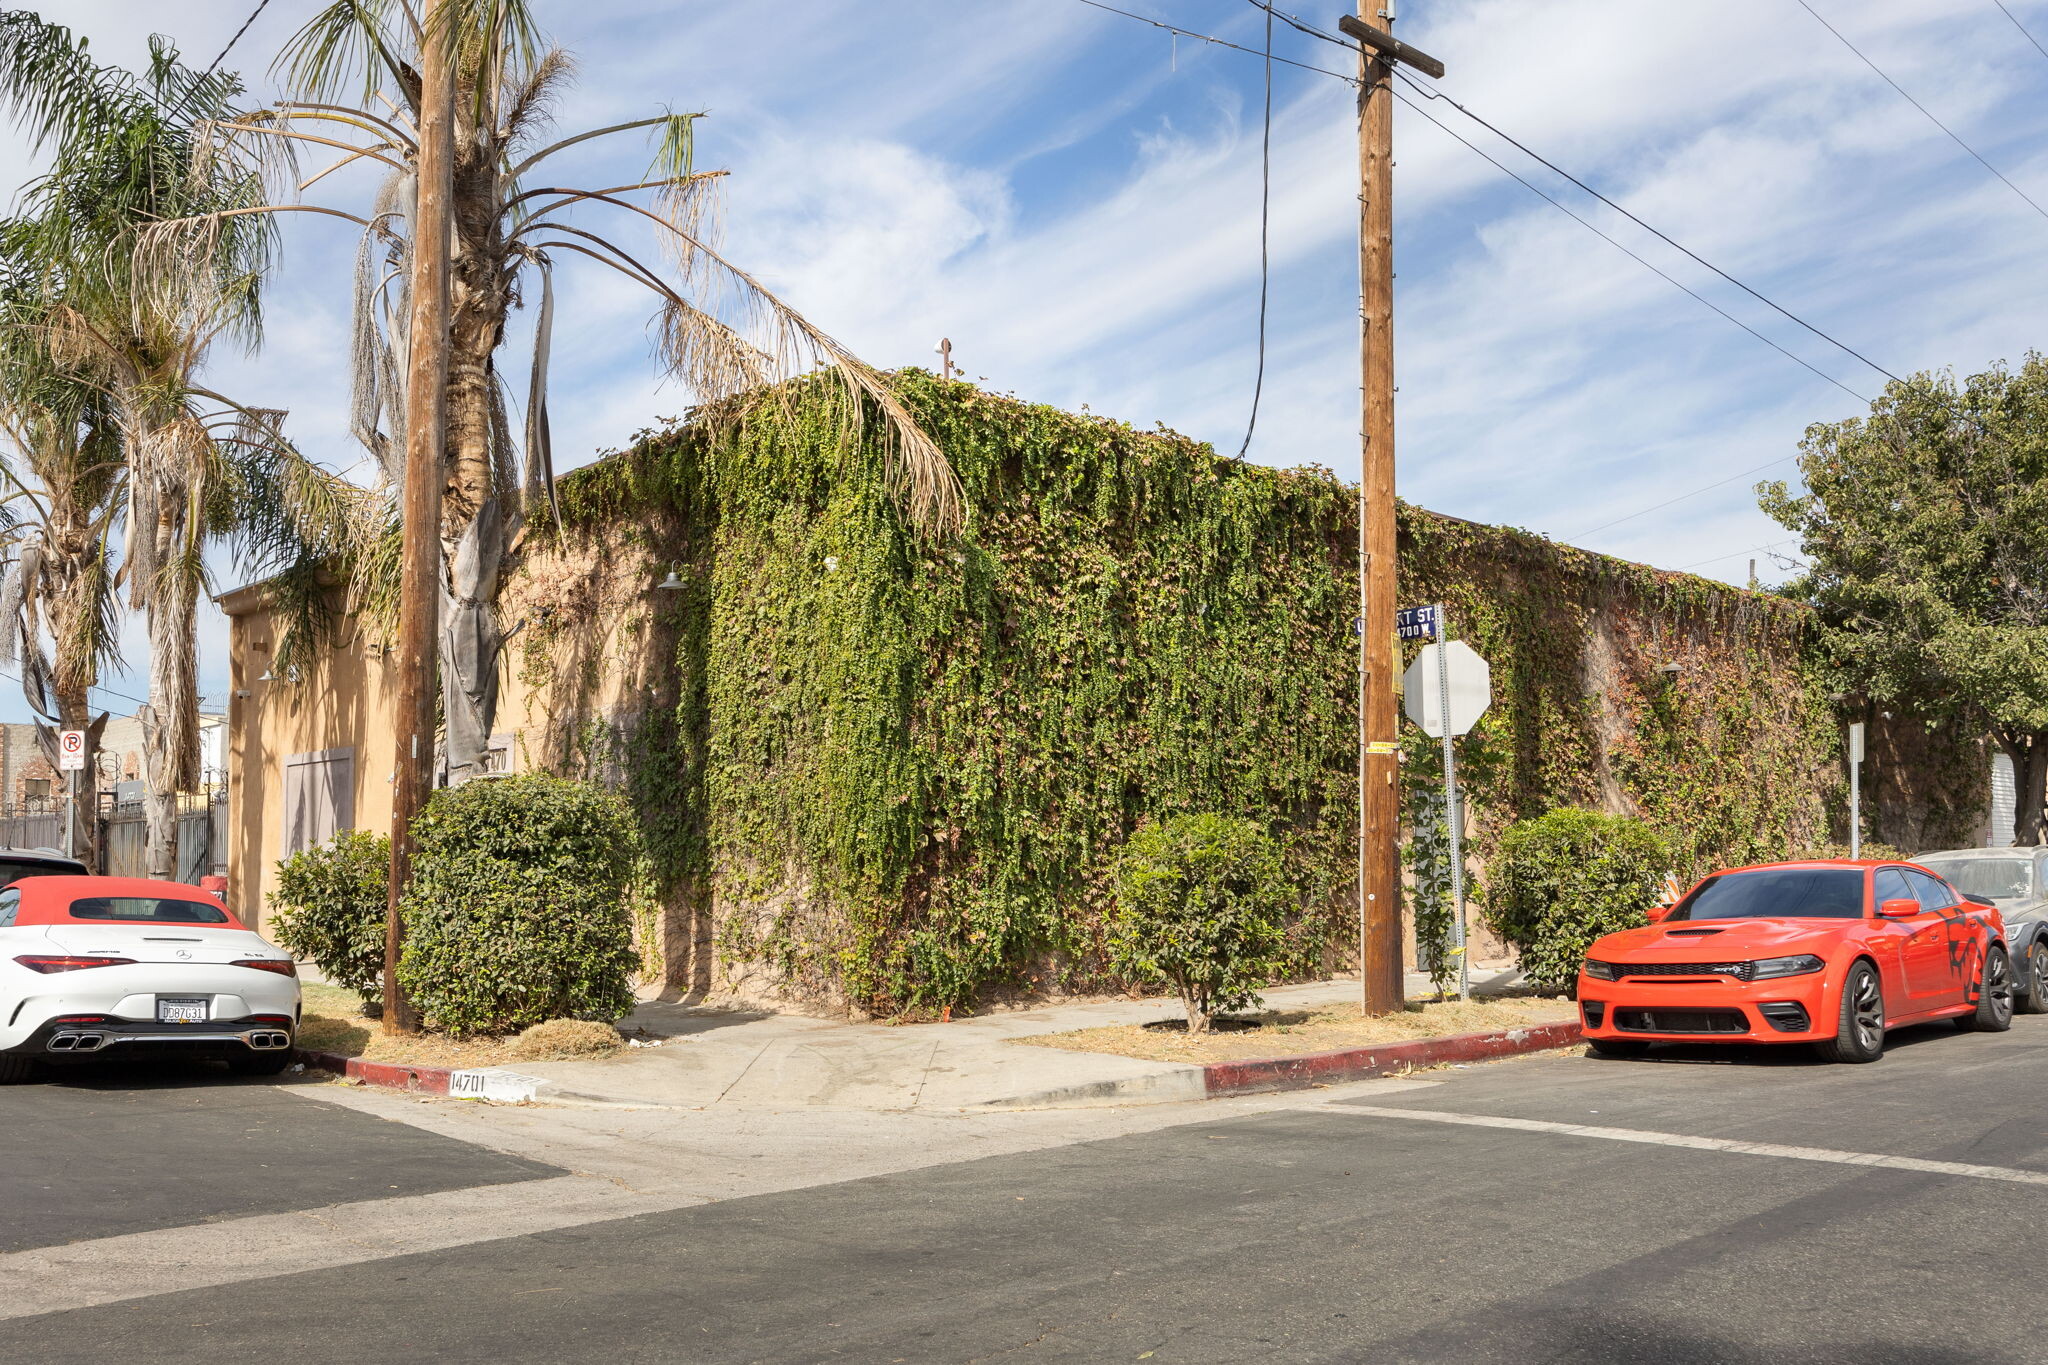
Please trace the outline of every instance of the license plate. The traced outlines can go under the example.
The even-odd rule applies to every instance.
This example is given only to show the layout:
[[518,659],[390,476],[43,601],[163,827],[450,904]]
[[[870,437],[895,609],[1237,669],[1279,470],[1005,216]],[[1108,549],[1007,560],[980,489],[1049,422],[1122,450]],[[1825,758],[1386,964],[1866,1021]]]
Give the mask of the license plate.
[[159,1023],[194,1023],[207,1022],[209,1002],[206,998],[183,999],[159,997],[157,1004],[157,1018]]

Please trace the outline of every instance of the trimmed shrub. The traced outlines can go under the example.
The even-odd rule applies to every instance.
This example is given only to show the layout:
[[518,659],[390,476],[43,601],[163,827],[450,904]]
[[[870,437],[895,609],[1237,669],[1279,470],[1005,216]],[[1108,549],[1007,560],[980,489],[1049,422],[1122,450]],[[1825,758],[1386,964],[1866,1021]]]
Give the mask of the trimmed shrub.
[[388,898],[390,845],[388,837],[359,830],[343,830],[326,843],[286,857],[278,862],[278,887],[266,901],[273,914],[268,926],[271,939],[296,957],[314,962],[330,983],[362,994],[366,1013],[374,1014],[381,997]]
[[1658,902],[1670,855],[1665,839],[1643,820],[1566,806],[1509,827],[1488,867],[1485,901],[1489,922],[1520,951],[1522,969],[1530,982],[1542,989],[1575,990],[1578,967],[1591,943],[1606,933],[1647,924],[1647,910]]
[[640,849],[631,817],[622,798],[592,784],[536,773],[475,781],[435,792],[414,827],[417,844],[403,907],[407,931],[398,975],[426,1026],[454,1034],[502,1034],[561,1017],[609,1023],[633,1008],[632,977],[636,962],[625,892]]
[[1193,814],[1141,826],[1126,843],[1116,867],[1116,902],[1109,921],[1109,951],[1112,968],[1136,982],[1162,982],[1176,989],[1186,1009],[1189,1034],[1207,1033],[1213,1013],[1256,1004],[1258,991],[1286,966],[1285,918],[1288,896],[1279,849],[1258,823],[1211,814]]

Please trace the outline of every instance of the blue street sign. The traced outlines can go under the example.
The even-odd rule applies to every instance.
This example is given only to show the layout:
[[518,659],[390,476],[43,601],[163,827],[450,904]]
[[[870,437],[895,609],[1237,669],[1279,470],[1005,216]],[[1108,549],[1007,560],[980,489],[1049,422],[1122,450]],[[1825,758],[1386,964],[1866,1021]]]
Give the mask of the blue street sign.
[[1400,639],[1405,640],[1433,638],[1439,634],[1438,608],[1434,605],[1398,609],[1397,614],[1397,631]]

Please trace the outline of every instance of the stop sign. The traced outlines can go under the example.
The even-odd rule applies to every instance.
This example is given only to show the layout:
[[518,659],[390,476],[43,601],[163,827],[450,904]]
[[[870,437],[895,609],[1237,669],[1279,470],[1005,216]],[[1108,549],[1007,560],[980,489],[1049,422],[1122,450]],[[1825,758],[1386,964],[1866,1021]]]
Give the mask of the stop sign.
[[1404,711],[1408,717],[1434,739],[1444,735],[1439,668],[1439,650],[1444,651],[1443,662],[1448,684],[1448,710],[1452,737],[1465,735],[1487,710],[1491,699],[1489,665],[1463,641],[1452,641],[1445,645],[1426,645],[1403,675]]

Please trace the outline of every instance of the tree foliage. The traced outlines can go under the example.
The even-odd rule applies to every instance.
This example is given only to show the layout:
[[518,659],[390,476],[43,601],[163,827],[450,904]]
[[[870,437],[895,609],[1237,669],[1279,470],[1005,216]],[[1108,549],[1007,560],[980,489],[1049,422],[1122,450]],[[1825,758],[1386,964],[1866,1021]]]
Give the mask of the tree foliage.
[[1134,980],[1170,984],[1184,1003],[1189,1033],[1206,1033],[1215,1012],[1256,1004],[1259,990],[1285,969],[1285,920],[1291,902],[1278,847],[1257,822],[1207,813],[1175,816],[1139,827],[1125,846],[1116,866],[1116,906],[1108,924],[1112,968]]
[[2023,844],[2043,841],[2043,788],[2048,779],[2048,358],[2030,353],[2017,369],[2001,365],[1961,381],[1927,373],[1888,387],[1868,417],[1810,427],[1801,445],[1802,494],[1777,481],[1759,487],[1763,509],[1800,535],[1812,568],[1788,589],[1813,601],[1830,627],[1830,646],[1851,680],[1874,701],[1894,703],[1917,714],[1989,730],[2013,760],[2021,789],[2016,836]]

